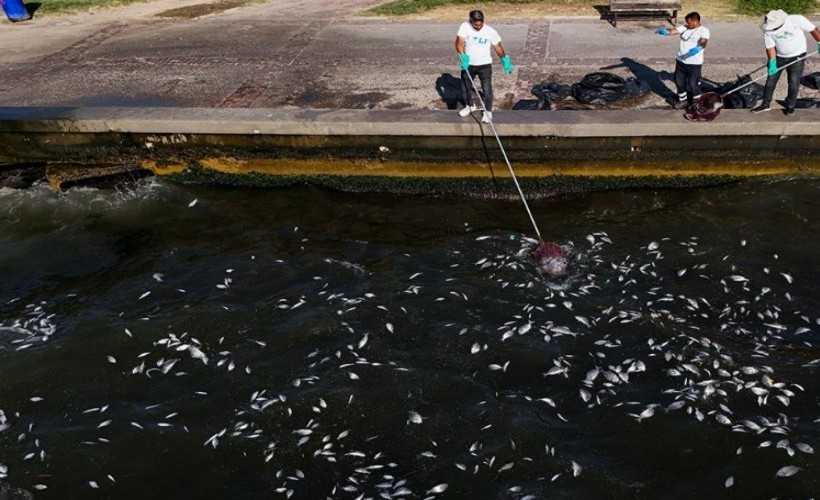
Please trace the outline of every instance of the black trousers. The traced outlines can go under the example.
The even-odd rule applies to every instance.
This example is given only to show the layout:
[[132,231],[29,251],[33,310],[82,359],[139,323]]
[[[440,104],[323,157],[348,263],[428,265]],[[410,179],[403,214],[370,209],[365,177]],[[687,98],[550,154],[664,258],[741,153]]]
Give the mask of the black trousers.
[[686,96],[687,101],[691,104],[696,97],[700,96],[701,92],[700,88],[701,72],[702,65],[685,64],[679,60],[676,60],[676,63],[674,76],[678,94],[680,101],[682,96]]
[[[791,109],[795,107],[801,78],[805,64],[804,60],[792,65],[785,69],[788,81],[788,90],[786,102],[786,108]],[[772,100],[776,86],[783,71],[779,71],[773,76],[768,76],[764,89],[763,104],[770,104]],[[805,53],[797,56],[785,58],[778,56],[776,58],[776,63],[778,68],[786,65],[806,55]]]
[[474,66],[470,65],[467,70],[461,70],[462,89],[466,104],[470,105],[475,97],[474,94],[474,79],[476,75],[480,80],[484,103],[487,111],[492,111],[493,98],[492,81],[492,64]]

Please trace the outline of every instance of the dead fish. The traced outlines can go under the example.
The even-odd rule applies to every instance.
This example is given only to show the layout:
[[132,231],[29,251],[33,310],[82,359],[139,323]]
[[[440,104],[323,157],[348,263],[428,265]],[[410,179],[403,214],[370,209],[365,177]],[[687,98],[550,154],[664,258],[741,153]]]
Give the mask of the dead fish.
[[410,411],[408,415],[408,423],[421,424],[423,423],[423,418],[420,414],[415,411]]
[[425,493],[430,494],[442,493],[447,490],[448,486],[447,482],[441,484],[437,485],[430,489]]
[[789,477],[794,475],[802,469],[796,466],[788,465],[790,466],[785,466],[778,470],[775,477]]

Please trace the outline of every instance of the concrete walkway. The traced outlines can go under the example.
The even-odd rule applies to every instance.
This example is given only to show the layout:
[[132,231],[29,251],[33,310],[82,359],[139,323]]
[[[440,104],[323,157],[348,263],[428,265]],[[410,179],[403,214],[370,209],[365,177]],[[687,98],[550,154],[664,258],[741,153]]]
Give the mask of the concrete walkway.
[[[377,0],[280,0],[250,5],[192,19],[160,17],[161,12],[201,3],[194,0],[164,0],[68,16],[35,17],[33,21],[13,24],[4,21],[0,33],[0,96],[0,106],[137,106],[251,108],[442,109],[452,106],[458,91],[453,41],[458,22],[429,20],[402,21],[357,16],[356,12],[381,2]],[[652,34],[663,21],[622,22],[617,29],[591,12],[589,17],[552,19],[486,21],[498,29],[517,69],[510,77],[495,71],[496,108],[509,110],[518,100],[530,98],[531,86],[542,81],[574,82],[586,73],[602,70],[649,80],[654,93],[633,107],[663,109],[674,87],[670,80],[677,40]],[[703,76],[716,81],[728,81],[765,63],[761,32],[754,22],[714,23],[704,20],[713,33]],[[820,56],[807,64],[807,73],[820,68]],[[819,98],[818,92],[803,88],[800,96]]]
[[[196,0],[164,0],[120,8],[2,25],[0,45],[9,48],[0,54],[0,162],[45,165],[45,175],[53,185],[136,169],[212,182],[282,185],[308,181],[339,189],[423,193],[480,192],[506,175],[489,127],[480,125],[476,117],[461,119],[453,110],[461,93],[453,43],[459,20],[397,20],[357,16],[357,12],[384,0],[273,0],[194,18],[167,17],[172,9],[209,7]],[[819,171],[820,108],[802,107],[793,118],[774,111],[756,116],[745,110],[723,110],[716,122],[695,124],[684,120],[682,112],[670,109],[665,100],[675,95],[671,78],[677,41],[652,34],[663,21],[620,22],[617,29],[595,16],[591,17],[487,20],[498,29],[517,69],[511,76],[495,72],[495,124],[510,157],[531,184],[528,190],[544,194],[619,187],[695,185],[746,176]],[[651,95],[621,106],[591,111],[571,99],[561,102],[559,111],[513,111],[514,106],[533,97],[529,90],[539,82],[575,83],[585,74],[601,70],[648,81]],[[713,35],[703,76],[717,82],[728,81],[765,63],[761,32],[754,22],[708,23]],[[805,104],[816,105],[819,92],[801,89]],[[820,67],[819,57],[808,60],[807,73]],[[775,97],[785,94],[784,81]]]

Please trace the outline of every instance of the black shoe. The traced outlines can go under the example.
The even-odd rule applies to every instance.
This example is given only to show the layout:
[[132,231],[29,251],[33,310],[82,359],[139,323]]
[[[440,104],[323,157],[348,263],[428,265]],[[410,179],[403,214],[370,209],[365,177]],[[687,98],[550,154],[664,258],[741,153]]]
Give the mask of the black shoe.
[[784,110],[784,114],[787,116],[791,116],[795,114],[795,109],[793,108],[787,108]]
[[688,102],[686,101],[678,101],[672,104],[672,108],[678,110],[684,109],[688,107]]
[[752,113],[758,113],[765,112],[771,110],[771,108],[770,104],[766,103],[762,103],[756,107],[751,110]]

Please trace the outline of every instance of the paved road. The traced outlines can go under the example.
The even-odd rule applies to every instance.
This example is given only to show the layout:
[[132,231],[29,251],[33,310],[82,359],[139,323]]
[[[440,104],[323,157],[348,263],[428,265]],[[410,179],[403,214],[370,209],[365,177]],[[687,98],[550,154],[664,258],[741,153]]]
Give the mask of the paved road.
[[[52,16],[14,25],[3,22],[0,35],[0,106],[98,106],[270,107],[416,109],[445,109],[457,91],[457,68],[452,42],[458,23],[433,20],[398,21],[356,16],[357,12],[382,0],[276,0],[191,19],[157,17],[158,13],[182,6],[203,3],[195,0],[162,0],[151,3],[61,17]],[[673,86],[669,79],[674,66],[675,39],[656,36],[652,32],[662,21],[623,22],[617,29],[595,17],[578,18],[486,21],[498,29],[518,70],[510,77],[496,72],[497,108],[508,108],[521,99],[531,98],[531,86],[542,81],[577,82],[583,74],[603,69],[649,80],[655,93],[635,106],[642,108],[662,107]],[[708,23],[714,37],[708,48],[704,77],[724,82],[765,63],[761,33],[754,22]],[[819,56],[808,64],[806,72],[820,69]],[[819,97],[818,92],[802,89],[802,97]]]

